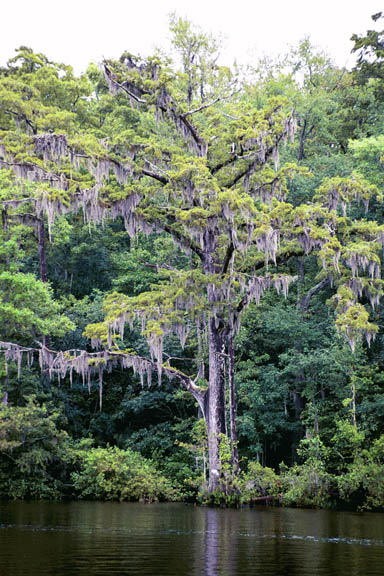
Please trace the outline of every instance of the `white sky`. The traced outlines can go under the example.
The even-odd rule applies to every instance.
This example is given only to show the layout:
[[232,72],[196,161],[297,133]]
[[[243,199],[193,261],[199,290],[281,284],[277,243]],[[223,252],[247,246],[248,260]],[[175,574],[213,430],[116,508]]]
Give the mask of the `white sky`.
[[285,52],[289,45],[294,45],[305,36],[309,34],[313,43],[325,49],[339,65],[353,65],[354,58],[350,54],[352,44],[349,39],[352,33],[365,33],[367,29],[376,27],[370,16],[384,9],[383,0],[178,0],[39,0],[0,0],[0,64],[4,64],[14,53],[15,48],[25,45],[45,54],[51,59],[73,65],[77,72],[84,71],[90,61],[98,62],[104,57],[118,57],[125,50],[147,56],[155,45],[166,48],[168,44],[168,14],[174,11],[213,33],[223,33],[226,38],[226,49],[221,61],[231,65],[235,59],[240,63],[250,62],[266,54],[274,55]]

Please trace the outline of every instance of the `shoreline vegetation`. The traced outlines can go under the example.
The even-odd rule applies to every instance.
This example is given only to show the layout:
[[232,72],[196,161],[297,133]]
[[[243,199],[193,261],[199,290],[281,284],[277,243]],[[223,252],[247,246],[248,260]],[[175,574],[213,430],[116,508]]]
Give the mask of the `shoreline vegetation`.
[[[220,41],[181,17],[170,16],[171,52],[143,58],[124,51],[119,59],[90,65],[85,73],[77,77],[69,65],[57,63],[23,45],[0,71],[0,465],[0,499],[76,499],[133,501],[183,501],[215,506],[268,505],[384,511],[384,282],[382,275],[384,236],[384,31],[372,30],[352,36],[357,61],[352,71],[336,66],[326,53],[305,38],[281,58],[260,60],[248,67],[220,65]],[[371,17],[377,29],[383,22],[383,12]]]
[[[121,449],[115,446],[95,447],[92,439],[73,441],[67,433],[58,427],[59,414],[36,404],[36,398],[30,397],[25,407],[0,407],[0,499],[24,499],[122,501],[139,501],[145,503],[160,501],[197,503],[201,505],[232,507],[254,506],[259,504],[308,508],[317,508],[384,511],[383,474],[384,436],[374,442],[370,450],[362,449],[363,438],[355,439],[354,455],[343,474],[335,474],[327,464],[327,450],[318,438],[303,440],[299,449],[301,462],[289,468],[282,463],[278,472],[257,462],[242,462],[243,471],[235,476],[231,473],[230,452],[227,445],[225,483],[213,494],[208,492],[206,480],[191,467],[189,477],[167,477],[167,465],[162,467],[131,449]],[[344,426],[342,431],[344,440],[353,435],[354,431]],[[6,426],[8,438],[4,432]]]

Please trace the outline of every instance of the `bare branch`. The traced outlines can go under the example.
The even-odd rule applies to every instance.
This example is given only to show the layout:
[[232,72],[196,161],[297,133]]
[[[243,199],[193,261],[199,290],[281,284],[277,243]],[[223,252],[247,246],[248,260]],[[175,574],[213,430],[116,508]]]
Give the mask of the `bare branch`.
[[235,120],[239,120],[239,117],[234,116],[224,112],[222,112],[222,115],[230,119]]
[[163,184],[167,184],[169,181],[170,180],[166,177],[161,175],[154,172],[149,171],[145,169],[142,169],[141,172],[144,176],[147,176],[152,178],[162,183]]
[[181,114],[181,118],[184,118],[190,115],[194,114],[203,110],[213,105],[222,99],[219,97],[218,97],[209,103],[202,105],[201,106],[197,108],[186,112]]
[[140,98],[131,91],[123,84],[119,83],[113,76],[111,71],[108,67],[104,61],[103,66],[104,73],[108,82],[108,83],[112,83],[116,85],[117,87],[125,92],[133,99],[137,102],[140,103],[144,104],[148,103],[144,99]]
[[184,118],[187,116],[197,113],[212,106],[218,102],[230,99],[231,98],[236,94],[240,92],[240,89],[239,89],[226,96],[220,96],[216,98],[210,102],[202,105],[199,107],[181,114],[181,117]]
[[166,264],[154,264],[144,261],[140,261],[144,266],[155,269],[157,270],[162,269],[170,271],[175,271],[175,272],[179,271],[177,269]]
[[329,282],[329,278],[325,278],[322,280],[317,284],[313,287],[303,296],[298,304],[298,308],[300,308],[301,313],[304,314],[307,312],[310,302],[311,298],[316,294],[322,290],[324,288],[329,285],[330,281]]
[[233,242],[231,241],[227,248],[222,268],[222,275],[226,274],[227,271],[232,258],[234,253],[235,248]]

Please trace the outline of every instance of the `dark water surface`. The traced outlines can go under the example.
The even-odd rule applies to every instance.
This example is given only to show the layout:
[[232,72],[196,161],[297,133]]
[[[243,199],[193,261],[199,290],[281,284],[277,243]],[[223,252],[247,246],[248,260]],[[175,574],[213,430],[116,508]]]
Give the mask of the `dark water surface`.
[[334,576],[384,576],[384,514],[378,514],[263,508],[248,510],[221,510],[189,507],[179,504],[161,504],[147,505],[120,503],[106,503],[0,502],[0,576],[15,576],[137,575],[144,576],[230,576],[234,575],[313,576],[321,575]]

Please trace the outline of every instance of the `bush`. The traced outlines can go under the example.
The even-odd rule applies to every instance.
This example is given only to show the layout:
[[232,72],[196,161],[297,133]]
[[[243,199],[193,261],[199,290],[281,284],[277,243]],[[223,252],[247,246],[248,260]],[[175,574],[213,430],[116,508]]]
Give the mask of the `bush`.
[[87,499],[114,500],[125,501],[123,500],[150,502],[157,500],[177,500],[179,495],[172,486],[169,480],[160,474],[152,462],[144,458],[139,454],[128,449],[122,450],[116,447],[108,447],[106,448],[92,448],[88,450],[78,450],[77,455],[78,471],[72,473],[71,477],[74,488],[79,497]]
[[251,502],[262,498],[269,497],[274,500],[279,498],[281,491],[281,482],[279,476],[270,468],[264,467],[258,462],[249,462],[247,471],[240,476],[240,487],[242,500],[246,502]]
[[333,477],[326,471],[326,463],[329,451],[324,445],[318,436],[302,440],[299,448],[297,452],[304,462],[301,464],[296,464],[291,468],[282,467],[281,472],[283,488],[283,496],[285,504],[307,507],[330,507],[332,504],[332,497]]
[[384,436],[382,436],[374,441],[371,447],[360,452],[349,466],[347,472],[337,479],[340,496],[345,500],[356,499],[360,501],[359,509],[363,510],[380,509],[384,509]]
[[294,505],[300,507],[305,507],[326,508],[332,506],[331,494],[332,482],[332,478],[326,471],[321,462],[314,466],[307,464],[295,465],[283,473],[283,495],[284,503],[288,505]]
[[65,477],[61,466],[64,455],[69,447],[70,439],[67,433],[58,429],[57,422],[61,415],[58,411],[50,409],[46,405],[38,406],[34,395],[26,399],[26,405],[17,407],[1,404],[0,409],[0,497],[16,499],[31,498],[47,498],[52,499],[59,498]]

